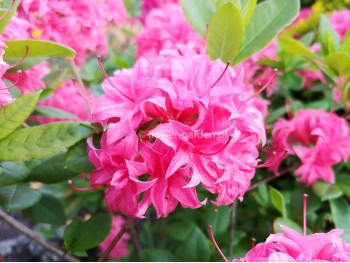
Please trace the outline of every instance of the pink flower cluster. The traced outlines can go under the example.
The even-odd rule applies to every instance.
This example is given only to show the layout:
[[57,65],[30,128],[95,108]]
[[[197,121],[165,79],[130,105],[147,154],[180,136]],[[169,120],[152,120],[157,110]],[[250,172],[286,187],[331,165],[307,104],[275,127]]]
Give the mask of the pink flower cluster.
[[[122,228],[125,221],[121,216],[113,216],[112,222],[112,226],[111,230],[109,234],[106,238],[100,245],[102,252],[104,252],[109,246]],[[129,256],[128,246],[128,242],[130,238],[128,233],[125,233],[115,246],[113,248],[109,254],[110,259],[111,258],[118,259]]]
[[342,39],[343,39],[350,28],[350,10],[344,9],[346,10],[342,10],[334,11],[329,18],[331,24],[340,37]]
[[250,181],[254,175],[257,162],[259,140],[265,141],[265,132],[262,113],[255,105],[256,100],[250,87],[242,83],[243,76],[219,61],[211,62],[207,56],[197,55],[189,49],[182,48],[178,50],[167,51],[151,59],[141,58],[132,69],[117,71],[112,78],[103,83],[105,94],[98,99],[92,115],[94,121],[109,125],[107,130],[103,133],[99,147],[94,146],[93,141],[89,140],[89,158],[96,168],[91,174],[90,181],[92,186],[107,185],[105,200],[110,210],[142,218],[149,206],[153,205],[158,217],[164,217],[175,209],[178,203],[187,208],[198,208],[207,201],[199,201],[195,188],[200,185],[213,194],[217,194],[216,205],[230,204],[237,198],[241,199],[249,187]]
[[136,36],[135,40],[137,45],[137,57],[144,57],[157,55],[162,49],[175,49],[177,45],[185,45],[192,49],[197,53],[204,53],[204,41],[199,34],[194,31],[188,23],[183,13],[181,6],[177,4],[171,3],[164,5],[160,8],[154,9],[148,14],[145,20],[143,30]]
[[28,21],[31,25],[30,32],[33,38],[37,38],[56,42],[70,46],[77,52],[77,63],[82,64],[88,56],[96,52],[106,56],[108,46],[106,34],[106,28],[111,23],[120,25],[125,22],[127,14],[125,7],[122,0],[105,0],[101,1],[95,0],[65,1],[53,0],[22,0],[19,11],[20,16]]
[[340,229],[334,229],[327,233],[317,233],[304,236],[289,228],[282,225],[283,233],[271,234],[267,239],[265,243],[260,243],[250,250],[245,257],[234,261],[249,262],[306,262],[317,261],[340,262],[350,262],[350,244],[346,244],[340,237],[344,231]]
[[147,16],[149,12],[156,8],[160,8],[166,4],[169,3],[177,3],[180,1],[176,0],[143,0],[142,3],[142,17],[140,18],[144,19]]
[[4,40],[2,36],[0,36],[0,107],[4,106],[13,101],[12,97],[7,88],[3,80],[3,76],[8,68],[8,64],[5,63],[3,59],[5,45]]
[[270,169],[277,173],[281,160],[278,153],[286,151],[291,155],[297,156],[303,164],[295,171],[295,175],[300,176],[299,181],[308,185],[311,185],[319,179],[329,183],[335,183],[335,176],[331,166],[343,161],[348,161],[350,156],[350,130],[347,121],[333,113],[328,113],[322,110],[309,109],[307,110],[299,110],[293,119],[289,120],[279,119],[273,127],[272,140],[273,147],[269,150],[269,162],[272,163]]

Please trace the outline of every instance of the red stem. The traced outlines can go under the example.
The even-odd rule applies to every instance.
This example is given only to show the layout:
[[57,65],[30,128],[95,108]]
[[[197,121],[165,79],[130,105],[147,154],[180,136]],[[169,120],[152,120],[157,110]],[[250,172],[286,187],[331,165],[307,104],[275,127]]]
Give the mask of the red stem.
[[228,62],[227,61],[226,66],[224,70],[216,81],[211,87],[212,88],[219,82],[224,75],[228,68],[230,64],[230,62]]
[[9,11],[10,13],[14,5],[15,1],[16,0],[13,0],[10,6],[6,11],[0,18],[0,21],[4,19],[4,18],[8,15]]
[[25,46],[26,50],[24,56],[17,62],[9,67],[10,69],[16,67],[22,63],[26,58],[29,52],[29,46]]
[[229,262],[228,260],[223,253],[217,243],[213,234],[212,229],[212,225],[208,225],[208,229],[210,237],[215,247],[219,253],[221,257],[222,257],[225,262]]

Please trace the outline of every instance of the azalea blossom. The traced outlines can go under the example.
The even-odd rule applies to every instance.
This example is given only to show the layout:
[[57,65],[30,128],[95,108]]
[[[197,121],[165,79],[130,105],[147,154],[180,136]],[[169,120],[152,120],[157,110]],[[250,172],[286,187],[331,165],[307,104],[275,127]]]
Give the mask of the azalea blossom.
[[105,94],[98,99],[92,114],[93,121],[108,125],[108,129],[103,133],[99,148],[89,141],[89,158],[96,168],[91,174],[91,186],[106,184],[106,202],[111,211],[117,211],[142,218],[151,204],[155,207],[158,217],[164,217],[176,208],[178,203],[187,208],[197,208],[204,204],[206,200],[199,200],[195,191],[199,185],[217,196],[216,200],[211,200],[218,205],[230,204],[237,198],[242,199],[249,186],[254,173],[258,155],[258,144],[265,141],[265,132],[262,112],[256,106],[253,90],[242,82],[244,72],[238,72],[219,61],[211,62],[207,56],[197,55],[189,49],[180,46],[180,52],[176,50],[164,52],[159,56],[150,59],[142,58],[135,64],[134,68],[115,72],[114,76],[103,83]]
[[343,40],[350,27],[350,10],[346,9],[344,10],[340,10],[332,11],[334,12],[330,15],[329,19],[332,26],[338,34],[339,35],[341,40]]
[[286,151],[290,155],[295,155],[301,160],[301,166],[295,172],[295,176],[300,176],[299,181],[308,185],[311,185],[319,179],[329,183],[335,183],[335,175],[332,169],[332,166],[342,161],[347,162],[350,156],[350,130],[346,120],[333,113],[328,113],[322,110],[307,109],[309,110],[299,110],[293,119],[289,120],[279,119],[273,127],[272,140],[272,147],[268,153],[269,155],[270,169],[276,173],[282,159],[276,154]]
[[159,54],[160,51],[164,49],[175,49],[177,45],[185,45],[192,49],[197,53],[204,53],[204,41],[201,37],[188,23],[179,4],[170,3],[162,6],[162,7],[154,9],[149,13],[145,19],[144,26],[140,33],[136,36],[135,40],[137,45],[137,57],[146,56],[153,56]]
[[6,86],[3,80],[3,76],[8,68],[8,64],[3,60],[3,56],[5,52],[4,49],[6,46],[4,42],[4,40],[2,36],[0,36],[0,78],[1,76],[0,83],[0,107],[4,106],[13,101],[13,99]]
[[[125,221],[121,216],[113,216],[112,221],[112,227],[110,232],[106,238],[100,245],[102,252],[106,251],[109,246],[113,240],[117,235],[122,228]],[[118,259],[129,256],[128,246],[128,243],[130,238],[128,233],[125,233],[115,246],[113,248],[109,254],[109,257],[114,259]]]

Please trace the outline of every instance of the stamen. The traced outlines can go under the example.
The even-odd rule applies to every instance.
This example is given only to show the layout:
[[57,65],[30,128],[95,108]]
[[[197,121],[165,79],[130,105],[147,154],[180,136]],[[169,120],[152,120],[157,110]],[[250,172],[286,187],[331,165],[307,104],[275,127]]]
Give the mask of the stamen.
[[291,103],[289,99],[286,99],[285,102],[286,114],[287,112],[288,119],[292,119],[291,113],[290,110],[290,105]]
[[227,146],[230,142],[232,138],[232,136],[229,136],[229,138],[225,144],[222,148],[213,153],[206,153],[199,150],[196,150],[194,151],[203,155],[211,156],[217,154],[226,148]]
[[221,257],[222,257],[225,262],[229,262],[228,260],[223,253],[217,243],[214,237],[212,230],[212,225],[208,225],[208,231],[211,239],[215,247],[219,253]]
[[307,232],[307,201],[308,195],[306,194],[304,194],[303,203],[303,228],[304,236],[306,236]]
[[89,106],[90,107],[91,107],[91,103],[90,100],[79,87],[79,86],[75,78],[73,78],[71,79],[74,85],[78,91],[81,96],[88,102]]
[[208,39],[208,33],[209,27],[207,23],[206,25],[205,40],[205,49],[207,49]]
[[264,91],[269,85],[273,79],[276,75],[278,71],[278,69],[274,69],[272,74],[271,75],[269,79],[265,84],[265,85],[252,95],[252,97],[251,97],[246,101],[248,101],[254,98]]
[[14,68],[21,64],[26,58],[29,52],[29,46],[25,46],[26,50],[24,56],[17,62],[9,67],[9,69]]
[[[277,159],[272,158],[268,161],[262,164],[254,166],[251,167],[253,168],[265,168],[270,166],[274,163],[280,161],[284,159],[288,153],[286,150],[284,150],[281,156]],[[275,154],[277,154],[276,152]]]
[[108,81],[111,85],[113,87],[126,98],[133,102],[135,101],[129,97],[121,91],[113,84],[104,68],[101,60],[101,56],[97,56],[98,62],[101,70],[104,76]]
[[224,70],[217,80],[216,81],[211,87],[211,90],[214,86],[215,88],[215,86],[221,79],[224,75],[228,68],[230,64],[230,62],[228,62],[227,61],[226,66]]
[[7,13],[10,13],[14,5],[15,1],[16,0],[12,0],[12,2],[10,6],[6,11],[0,18],[0,22],[1,21],[9,14]]
[[17,79],[13,84],[8,87],[0,89],[1,90],[6,90],[10,89],[14,87],[19,83],[22,73],[22,72],[23,71],[19,70],[17,72]]
[[252,248],[256,247],[255,246],[256,239],[254,238],[252,238]]
[[86,188],[78,188],[73,185],[72,180],[68,180],[69,187],[73,190],[78,191],[85,191],[94,190],[102,186],[103,185],[99,185]]

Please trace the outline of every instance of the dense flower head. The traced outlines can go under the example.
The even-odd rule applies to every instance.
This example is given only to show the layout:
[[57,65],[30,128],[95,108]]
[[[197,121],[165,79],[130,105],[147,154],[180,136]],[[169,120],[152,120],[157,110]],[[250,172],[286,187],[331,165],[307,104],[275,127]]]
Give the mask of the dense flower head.
[[[102,252],[104,252],[109,246],[120,231],[122,228],[125,221],[121,216],[113,216],[112,221],[112,227],[110,232],[106,238],[100,245]],[[109,254],[109,257],[114,259],[118,259],[129,256],[128,246],[128,243],[130,238],[128,233],[125,233],[115,246],[113,248]]]
[[350,10],[346,9],[344,10],[338,10],[333,12],[329,18],[331,24],[340,37],[342,39],[343,39],[350,28]]
[[322,110],[308,109],[297,111],[295,117],[290,120],[279,119],[273,127],[272,140],[272,147],[270,151],[270,160],[273,164],[270,169],[277,172],[281,160],[280,159],[275,162],[271,161],[281,152],[286,151],[291,155],[297,156],[301,160],[301,165],[295,172],[295,176],[300,176],[299,181],[308,185],[311,185],[319,179],[329,183],[335,183],[335,176],[331,166],[343,161],[348,161],[350,156],[350,130],[347,121],[333,113],[328,113]]
[[259,243],[247,253],[245,257],[234,261],[249,262],[306,262],[317,261],[340,262],[350,262],[350,244],[346,244],[341,238],[343,230],[339,229],[334,229],[327,233],[317,233],[304,236],[294,230],[282,225],[283,233],[271,234],[264,243]]
[[49,98],[38,103],[38,107],[47,107],[58,110],[63,110],[69,114],[70,116],[59,118],[41,116],[32,117],[37,121],[43,124],[50,123],[56,121],[74,120],[77,121],[88,121],[90,117],[88,110],[88,103],[93,104],[94,102],[94,98],[89,92],[86,97],[79,91],[77,86],[75,85],[73,81],[69,80],[64,82],[61,86],[57,88]]
[[103,133],[99,147],[94,146],[89,139],[89,158],[96,168],[91,174],[91,186],[106,184],[106,202],[110,210],[117,211],[130,215],[142,217],[150,205],[154,206],[158,217],[165,216],[175,209],[178,203],[187,208],[197,208],[204,204],[206,200],[200,201],[197,196],[196,187],[200,185],[210,192],[217,195],[216,205],[230,204],[237,198],[242,198],[249,187],[257,163],[258,151],[257,147],[260,141],[265,142],[265,133],[262,113],[256,106],[252,88],[242,83],[244,72],[237,72],[232,68],[228,68],[220,61],[211,62],[207,56],[196,55],[192,50],[180,47],[180,51],[176,50],[167,51],[152,59],[140,58],[133,68],[115,72],[113,77],[103,83],[105,94],[98,99],[92,115],[93,121],[109,125],[108,130]]
[[153,10],[153,9],[160,8],[166,4],[169,3],[177,3],[180,1],[176,0],[142,0],[142,14],[141,19],[143,19],[147,16],[149,12]]
[[21,17],[29,21],[31,25],[30,32],[33,38],[37,38],[45,40],[50,40],[67,45],[74,49],[77,53],[76,59],[79,64],[83,63],[89,55],[96,52],[106,56],[108,46],[107,42],[106,29],[110,23],[121,24],[125,22],[127,13],[122,0],[106,0],[102,1],[94,0],[67,1],[51,0],[22,0],[19,13]]
[[204,52],[204,41],[199,34],[193,30],[187,21],[179,4],[170,3],[162,6],[162,7],[154,9],[148,14],[145,20],[144,26],[140,33],[136,36],[135,40],[137,44],[137,57],[146,56],[153,56],[159,54],[159,51],[166,49],[175,49],[177,44],[188,46],[198,53]]

